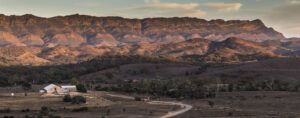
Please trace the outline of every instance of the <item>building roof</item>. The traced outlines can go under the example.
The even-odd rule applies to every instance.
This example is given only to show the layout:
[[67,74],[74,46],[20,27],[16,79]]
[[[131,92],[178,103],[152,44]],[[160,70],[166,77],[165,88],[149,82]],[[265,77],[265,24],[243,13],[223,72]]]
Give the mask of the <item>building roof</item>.
[[57,85],[51,84],[47,86],[44,88],[44,90],[48,90],[56,86]]
[[71,88],[76,88],[76,86],[72,85],[65,85],[63,86],[60,87],[64,89]]

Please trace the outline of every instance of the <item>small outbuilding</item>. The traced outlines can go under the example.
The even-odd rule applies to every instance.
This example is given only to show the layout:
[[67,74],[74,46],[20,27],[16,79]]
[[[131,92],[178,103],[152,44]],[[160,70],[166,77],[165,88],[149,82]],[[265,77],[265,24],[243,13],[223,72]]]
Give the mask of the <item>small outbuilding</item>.
[[64,85],[60,87],[64,90],[65,93],[73,92],[76,92],[77,90],[76,86],[72,85]]

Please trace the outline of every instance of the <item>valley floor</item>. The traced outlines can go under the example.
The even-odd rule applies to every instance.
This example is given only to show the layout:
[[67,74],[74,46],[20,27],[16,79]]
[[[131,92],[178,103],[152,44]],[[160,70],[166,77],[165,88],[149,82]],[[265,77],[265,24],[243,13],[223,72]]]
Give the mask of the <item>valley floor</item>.
[[[88,99],[86,104],[78,106],[62,102],[62,96],[50,97],[43,97],[30,93],[28,97],[23,97],[23,94],[19,94],[15,97],[9,97],[8,94],[1,94],[0,97],[1,104],[0,109],[10,108],[10,113],[0,113],[0,117],[9,116],[21,117],[39,114],[41,106],[47,106],[52,109],[49,114],[64,117],[68,117],[77,118],[81,117],[98,118],[121,118],[125,117],[136,118],[166,118],[169,116],[175,116],[172,118],[213,118],[217,117],[222,118],[300,118],[300,93],[294,92],[266,91],[260,91],[256,92],[248,91],[246,92],[228,92],[218,93],[216,98],[212,99],[194,99],[178,101],[174,100],[175,99],[163,98],[159,99],[159,102],[155,101],[149,102],[135,101],[133,95],[125,95],[113,93],[101,92],[91,92],[85,95]],[[88,106],[89,110],[85,112],[72,112],[72,109],[81,107]],[[27,108],[31,110],[28,112],[21,111]],[[166,102],[162,103],[161,101],[175,101],[173,102]],[[96,95],[97,99],[91,97]],[[177,103],[184,103],[180,105]]]
[[[9,116],[13,116],[16,118],[23,118],[26,116],[38,116],[41,110],[40,110],[42,106],[47,106],[50,110],[49,114],[55,116],[65,117],[72,118],[84,118],[82,117],[91,118],[122,118],[126,117],[135,118],[154,118],[163,116],[169,112],[176,111],[181,109],[179,105],[161,104],[150,104],[146,102],[140,101],[136,101],[133,99],[129,99],[123,98],[116,96],[112,96],[105,94],[101,92],[90,92],[86,94],[72,93],[71,96],[78,95],[84,96],[87,100],[87,104],[74,105],[70,103],[64,103],[62,100],[63,96],[48,96],[42,95],[35,93],[29,93],[28,96],[24,96],[24,93],[19,93],[15,95],[17,96],[12,97],[7,93],[0,94],[0,117]],[[80,108],[82,107],[88,107],[88,111],[78,112],[74,112],[71,110]],[[9,111],[5,110],[9,109]]]

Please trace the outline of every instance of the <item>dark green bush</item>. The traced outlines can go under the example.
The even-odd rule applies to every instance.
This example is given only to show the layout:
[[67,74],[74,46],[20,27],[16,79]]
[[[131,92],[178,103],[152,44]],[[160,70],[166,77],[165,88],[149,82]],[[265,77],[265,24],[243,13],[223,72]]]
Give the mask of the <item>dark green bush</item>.
[[79,107],[81,108],[73,109],[72,112],[83,112],[88,111],[88,107]]
[[30,109],[26,108],[28,109],[23,109],[22,112],[30,112]]
[[212,101],[208,101],[208,103],[210,107],[214,107],[215,103]]
[[141,101],[143,100],[139,97],[135,97],[135,101]]
[[0,110],[0,113],[10,113],[12,111],[8,108],[6,109]]
[[2,118],[14,118],[14,116],[5,116]]
[[108,79],[111,79],[115,76],[110,72],[106,72],[105,75]]
[[76,85],[78,93],[79,92],[86,93],[87,91],[84,85],[80,84],[79,84],[77,85]]
[[101,85],[97,85],[95,88],[96,91],[101,91],[102,88]]
[[86,98],[85,98],[82,96],[76,96],[72,98],[72,104],[77,104],[86,103]]
[[48,107],[43,106],[42,108],[41,106],[40,114],[46,116],[49,114],[49,110]]
[[63,99],[63,102],[72,102],[72,99],[70,95],[68,94],[69,95],[65,95]]
[[52,118],[62,118],[60,116],[50,115],[47,117]]

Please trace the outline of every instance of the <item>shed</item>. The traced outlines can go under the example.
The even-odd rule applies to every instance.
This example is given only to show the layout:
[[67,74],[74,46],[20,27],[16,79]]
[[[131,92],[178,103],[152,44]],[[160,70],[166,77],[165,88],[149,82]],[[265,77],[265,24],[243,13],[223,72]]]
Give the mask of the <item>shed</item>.
[[64,92],[68,93],[69,92],[76,92],[77,90],[76,86],[72,85],[64,85],[60,87],[64,90]]

